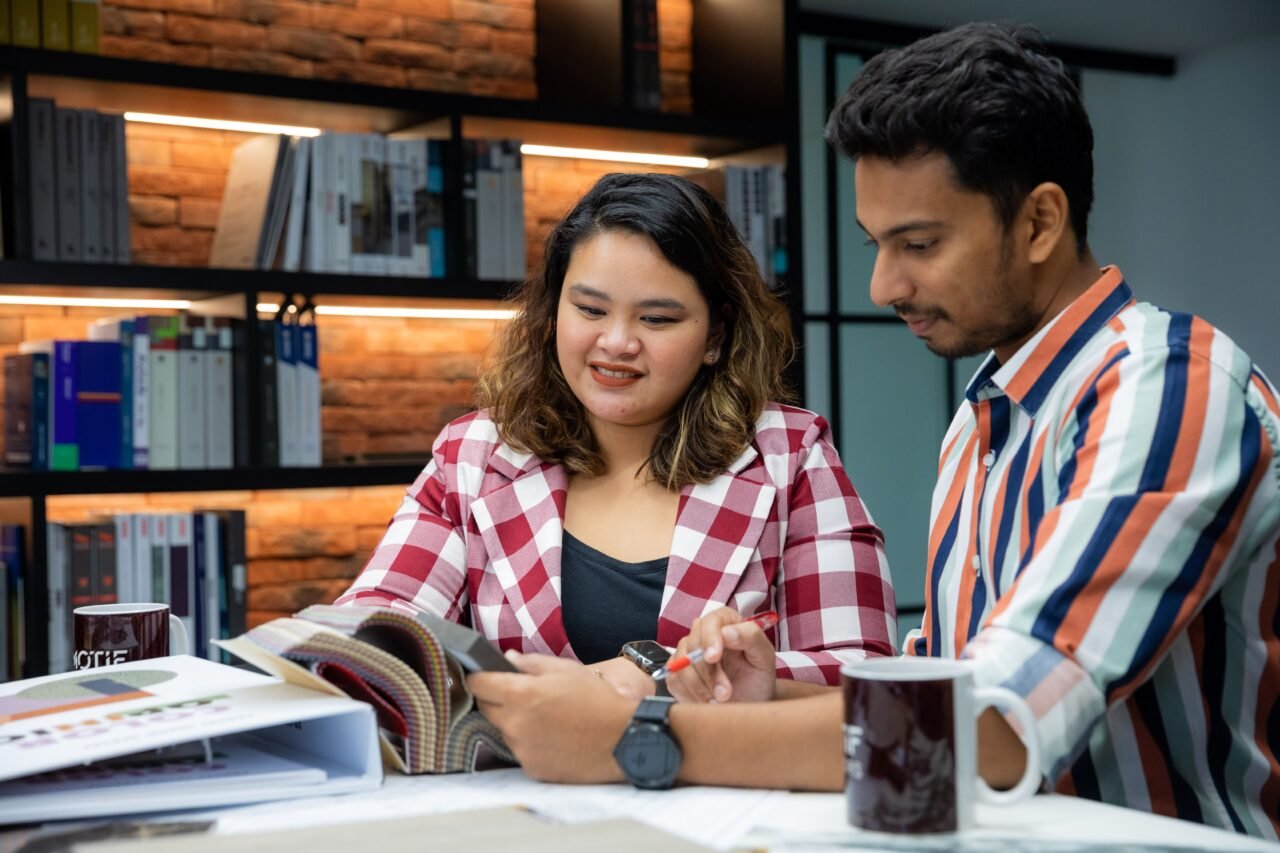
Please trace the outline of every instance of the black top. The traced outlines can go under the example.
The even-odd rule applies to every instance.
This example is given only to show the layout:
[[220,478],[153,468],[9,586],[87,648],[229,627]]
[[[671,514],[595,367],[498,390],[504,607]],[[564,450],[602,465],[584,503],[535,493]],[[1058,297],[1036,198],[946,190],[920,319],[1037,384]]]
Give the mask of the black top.
[[629,641],[655,639],[658,619],[669,558],[660,558],[638,563],[630,563],[619,561],[584,544],[565,531],[563,537],[561,560],[561,584],[562,618],[570,645],[582,663],[590,664],[616,657],[623,644]]

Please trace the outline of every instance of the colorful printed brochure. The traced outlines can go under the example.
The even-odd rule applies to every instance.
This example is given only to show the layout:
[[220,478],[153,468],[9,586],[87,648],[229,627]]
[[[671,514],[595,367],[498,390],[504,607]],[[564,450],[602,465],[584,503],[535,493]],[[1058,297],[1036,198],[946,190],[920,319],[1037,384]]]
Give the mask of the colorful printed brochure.
[[363,703],[190,656],[173,656],[0,684],[0,824],[213,807],[315,795],[341,794],[376,789],[383,778],[373,709]]

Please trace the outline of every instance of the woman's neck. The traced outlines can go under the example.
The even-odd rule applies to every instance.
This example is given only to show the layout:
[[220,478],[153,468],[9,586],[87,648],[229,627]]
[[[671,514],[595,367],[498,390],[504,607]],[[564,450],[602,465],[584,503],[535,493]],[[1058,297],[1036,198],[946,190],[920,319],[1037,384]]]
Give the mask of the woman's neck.
[[640,480],[644,479],[641,474],[645,467],[662,425],[658,424],[634,426],[623,426],[593,422],[592,427],[599,450],[606,466],[605,477],[629,478],[633,476]]

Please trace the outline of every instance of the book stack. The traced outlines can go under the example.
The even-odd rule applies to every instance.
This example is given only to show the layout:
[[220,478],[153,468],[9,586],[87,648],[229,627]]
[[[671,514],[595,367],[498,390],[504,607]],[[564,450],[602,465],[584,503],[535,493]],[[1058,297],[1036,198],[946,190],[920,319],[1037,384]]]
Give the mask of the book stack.
[[0,524],[0,682],[21,678],[23,673],[24,653],[25,602],[23,580],[27,571],[24,544],[24,530],[20,525]]
[[100,54],[100,12],[101,0],[5,0],[0,6],[4,22],[0,29],[0,43],[12,43],[17,46]]
[[32,257],[37,260],[101,263],[128,263],[131,259],[124,122],[123,115],[98,113],[92,110],[57,107],[51,99],[29,99],[28,147],[30,154]]
[[437,140],[391,139],[378,134],[325,133],[317,137],[303,138],[266,134],[241,143],[232,156],[209,263],[214,267],[435,278],[446,276],[444,199],[445,142]]
[[472,279],[515,281],[523,279],[525,271],[525,246],[522,157],[518,140],[480,140],[468,139],[463,141],[463,226],[466,248],[465,275]]
[[209,640],[235,636],[245,630],[247,583],[244,510],[221,509],[159,514],[136,513],[120,514],[81,524],[48,523],[48,647],[51,673],[70,669],[74,609],[85,605],[139,602],[168,603],[172,614],[183,622],[192,640],[192,654],[215,661],[221,657]]
[[[4,356],[4,395],[5,465],[40,470],[133,469],[222,469],[252,465],[246,327],[242,321],[185,314],[170,316],[143,316],[96,321],[90,325],[88,339],[24,342],[18,354]],[[317,330],[314,324],[260,320],[261,465],[318,466],[321,462],[320,389]]]
[[689,174],[689,178],[706,189],[723,202],[727,212],[754,256],[765,279],[772,286],[777,286],[787,271],[785,171],[782,166],[730,166]]

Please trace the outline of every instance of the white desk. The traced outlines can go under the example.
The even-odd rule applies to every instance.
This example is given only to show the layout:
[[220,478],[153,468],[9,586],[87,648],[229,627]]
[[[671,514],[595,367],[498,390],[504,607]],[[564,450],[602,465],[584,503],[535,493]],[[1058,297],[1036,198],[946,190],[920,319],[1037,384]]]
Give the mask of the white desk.
[[[1279,846],[1206,827],[1075,798],[1047,795],[1008,810],[979,806],[978,828],[962,837],[907,836],[900,839],[856,832],[846,825],[843,794],[795,794],[778,791],[690,787],[664,792],[642,792],[626,786],[565,786],[533,782],[517,769],[474,774],[431,777],[389,776],[381,790],[369,793],[307,799],[169,816],[168,820],[216,818],[215,832],[226,839],[226,849],[235,850],[237,835],[456,812],[518,804],[553,819],[572,823],[616,817],[636,818],[710,848],[797,851],[868,849],[1069,851],[1096,847],[1149,850],[1280,851]],[[377,836],[371,825],[368,842],[376,850]]]

